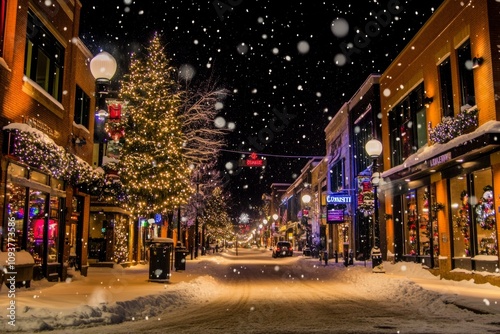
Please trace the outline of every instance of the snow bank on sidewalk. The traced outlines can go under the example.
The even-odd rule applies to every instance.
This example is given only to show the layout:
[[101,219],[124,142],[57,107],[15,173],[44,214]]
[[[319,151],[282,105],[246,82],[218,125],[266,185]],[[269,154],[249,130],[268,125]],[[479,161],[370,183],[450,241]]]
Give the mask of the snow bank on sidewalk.
[[[201,276],[187,283],[183,282],[173,285],[166,285],[165,291],[158,294],[149,295],[146,288],[145,295],[131,300],[117,301],[110,304],[105,296],[96,293],[89,299],[89,303],[75,308],[63,309],[52,308],[48,305],[42,308],[38,307],[25,306],[16,311],[15,327],[8,325],[8,321],[2,313],[0,332],[14,331],[34,332],[36,331],[58,329],[79,326],[89,326],[103,324],[112,324],[143,319],[147,319],[155,317],[171,308],[176,308],[191,302],[194,298],[198,299],[204,296],[210,297],[217,284],[211,276]],[[71,284],[60,284],[59,289],[71,289]],[[148,285],[159,285],[152,282]],[[91,306],[97,302],[98,305]]]

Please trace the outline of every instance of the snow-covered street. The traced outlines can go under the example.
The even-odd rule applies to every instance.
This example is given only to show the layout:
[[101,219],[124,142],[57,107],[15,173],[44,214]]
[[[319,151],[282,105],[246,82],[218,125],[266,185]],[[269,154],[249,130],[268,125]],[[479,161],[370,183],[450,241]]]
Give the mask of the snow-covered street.
[[53,329],[50,333],[163,333],[167,331],[173,333],[304,333],[487,333],[500,332],[500,288],[468,282],[458,282],[439,280],[415,263],[385,263],[386,274],[372,274],[370,263],[356,262],[354,266],[344,267],[343,263],[329,262],[327,268],[317,260],[297,254],[292,258],[272,258],[268,250],[249,250],[239,250],[238,256],[232,251],[209,255],[188,261],[184,272],[173,272],[170,284],[148,282],[148,265],[140,265],[130,268],[91,268],[88,277],[76,277],[67,283],[32,282],[32,288],[16,290],[15,327],[8,324],[6,289],[2,288],[0,305],[2,310],[0,331],[4,332],[48,330]]

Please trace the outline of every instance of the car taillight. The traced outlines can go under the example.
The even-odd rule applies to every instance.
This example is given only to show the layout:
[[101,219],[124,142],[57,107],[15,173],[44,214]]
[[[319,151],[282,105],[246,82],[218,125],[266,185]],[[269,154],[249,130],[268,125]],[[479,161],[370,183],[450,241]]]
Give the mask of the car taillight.
[[280,251],[281,250],[280,247],[277,247],[277,251]]
[[292,247],[289,247],[289,250],[292,251]]

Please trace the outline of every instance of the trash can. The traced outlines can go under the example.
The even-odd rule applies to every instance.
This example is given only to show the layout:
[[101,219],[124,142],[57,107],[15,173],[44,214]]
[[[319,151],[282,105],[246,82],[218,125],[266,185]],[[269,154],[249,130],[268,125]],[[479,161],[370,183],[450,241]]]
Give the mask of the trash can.
[[174,266],[176,271],[183,270],[187,269],[186,268],[186,256],[189,254],[188,249],[182,246],[178,246],[175,250],[175,261]]
[[307,257],[310,257],[311,255],[311,249],[307,247],[308,248],[304,248],[303,251],[303,255]]
[[149,269],[149,281],[164,282],[169,281],[171,275],[170,270],[170,260],[172,254],[174,241],[170,238],[154,238],[149,241],[149,250],[150,254]]
[[[7,282],[7,277],[3,277],[3,282],[7,285],[13,284],[16,288],[25,287],[29,289],[31,281],[33,277],[35,262],[31,254],[26,251],[22,250],[12,253],[9,257],[9,252],[0,252],[0,263],[5,264],[5,268],[9,269],[6,271],[9,276],[13,278]],[[8,263],[12,263],[12,267],[8,268]],[[10,275],[8,272],[15,272],[15,274]]]
[[372,265],[372,271],[375,272],[384,272],[382,264],[382,254],[380,248],[376,247],[373,247],[371,251]]

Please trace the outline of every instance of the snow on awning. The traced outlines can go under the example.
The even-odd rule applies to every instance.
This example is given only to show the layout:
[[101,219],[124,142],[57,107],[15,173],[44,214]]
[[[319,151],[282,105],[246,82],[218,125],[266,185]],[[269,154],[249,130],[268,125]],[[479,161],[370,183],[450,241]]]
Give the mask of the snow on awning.
[[[500,134],[500,121],[489,121],[479,127],[474,131],[470,133],[462,135],[449,141],[449,142],[442,144],[435,144],[430,146],[426,146],[410,156],[401,164],[383,172],[381,177],[385,178],[409,168],[425,162],[450,150],[465,144],[470,141],[486,134]],[[500,137],[498,143],[500,146]]]

